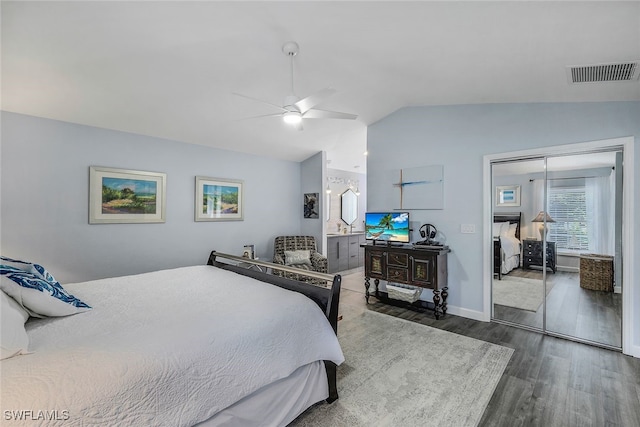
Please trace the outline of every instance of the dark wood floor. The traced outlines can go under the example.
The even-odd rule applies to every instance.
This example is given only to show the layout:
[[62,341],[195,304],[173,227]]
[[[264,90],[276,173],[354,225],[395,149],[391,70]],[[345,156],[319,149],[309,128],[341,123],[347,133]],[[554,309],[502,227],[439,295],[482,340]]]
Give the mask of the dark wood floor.
[[[622,341],[622,295],[611,292],[596,291],[580,288],[579,273],[558,272],[547,274],[547,283],[552,286],[547,298],[547,322],[546,327],[548,331],[588,340],[620,348]],[[543,319],[543,310],[542,306],[535,312],[518,309],[504,306],[496,305],[494,309],[494,317],[500,319],[542,329]],[[542,271],[515,269],[507,275],[542,280]]]
[[481,421],[480,426],[549,426],[640,426],[640,360],[615,352],[496,323],[481,322],[448,314],[436,322],[431,311],[423,313],[378,302],[375,298],[370,298],[370,304],[365,305],[364,288],[352,285],[361,279],[356,274],[344,278],[345,285],[341,294],[341,303],[361,305],[368,309],[511,348],[515,351],[497,387]]

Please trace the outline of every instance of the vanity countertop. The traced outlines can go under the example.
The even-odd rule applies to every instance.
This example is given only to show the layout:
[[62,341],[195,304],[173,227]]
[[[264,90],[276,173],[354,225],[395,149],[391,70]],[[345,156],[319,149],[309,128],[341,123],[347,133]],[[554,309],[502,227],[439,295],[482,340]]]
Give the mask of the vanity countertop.
[[351,233],[327,233],[327,236],[328,238],[333,237],[346,236],[361,235],[365,234],[364,231],[355,231]]

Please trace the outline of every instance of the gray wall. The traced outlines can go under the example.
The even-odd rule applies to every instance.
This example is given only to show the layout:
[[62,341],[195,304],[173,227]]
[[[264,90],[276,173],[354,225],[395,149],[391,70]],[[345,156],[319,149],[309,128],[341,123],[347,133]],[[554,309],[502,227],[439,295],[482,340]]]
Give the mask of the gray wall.
[[[640,141],[640,102],[613,102],[608,103],[509,104],[469,105],[405,108],[368,127],[368,210],[382,210],[392,208],[385,201],[394,190],[385,177],[388,170],[436,164],[444,164],[445,186],[445,206],[444,210],[412,211],[412,227],[429,221],[444,233],[452,251],[449,260],[449,303],[463,311],[483,312],[483,180],[483,155],[635,135],[636,141]],[[630,236],[634,246],[634,259],[629,261],[633,265],[640,265],[640,215],[635,214],[635,236]],[[476,234],[461,234],[460,224],[476,224]],[[634,212],[640,212],[640,185],[635,185]],[[640,308],[640,282],[636,284],[634,307]],[[640,171],[640,150],[635,149],[635,170]],[[640,323],[640,309],[635,314],[635,324]],[[635,336],[634,343],[640,342],[640,337]]]
[[305,200],[301,194],[299,201],[298,215],[301,217],[301,229],[299,234],[304,235],[315,236],[318,252],[323,253],[325,245],[323,240],[324,220],[324,194],[322,186],[326,160],[326,152],[321,152],[301,162],[301,174],[300,178],[301,182],[302,193],[318,193],[318,218],[304,218],[303,201]]
[[494,213],[522,212],[521,225],[521,238],[525,238],[529,237],[538,238],[539,234],[536,227],[532,225],[531,221],[538,212],[534,213],[533,188],[533,184],[530,179],[538,178],[533,174],[523,174],[521,175],[500,176],[494,177],[493,181],[494,187],[493,193],[495,198],[495,186],[512,185],[520,185],[520,197],[521,205],[518,207],[507,207],[493,206]]
[[[243,244],[255,244],[258,256],[271,260],[274,236],[281,234],[298,234],[301,226],[301,209],[300,164],[149,137],[15,114],[2,111],[1,180],[1,230],[0,251],[5,255],[43,263],[62,283],[138,273],[181,266],[204,264],[211,249],[241,254]],[[166,224],[88,224],[88,178],[90,165],[160,172],[167,173],[167,199]],[[194,222],[195,175],[244,180],[244,221]]]

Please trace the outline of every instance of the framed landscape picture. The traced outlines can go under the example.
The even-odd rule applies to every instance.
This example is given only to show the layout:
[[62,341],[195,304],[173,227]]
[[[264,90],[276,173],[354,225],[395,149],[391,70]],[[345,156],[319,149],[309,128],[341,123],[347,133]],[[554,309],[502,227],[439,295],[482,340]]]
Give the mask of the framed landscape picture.
[[195,204],[195,221],[216,221],[243,220],[243,181],[197,176],[196,181]]
[[165,223],[166,199],[166,174],[161,173],[91,166],[89,184],[90,188],[89,199],[89,224],[114,223]]

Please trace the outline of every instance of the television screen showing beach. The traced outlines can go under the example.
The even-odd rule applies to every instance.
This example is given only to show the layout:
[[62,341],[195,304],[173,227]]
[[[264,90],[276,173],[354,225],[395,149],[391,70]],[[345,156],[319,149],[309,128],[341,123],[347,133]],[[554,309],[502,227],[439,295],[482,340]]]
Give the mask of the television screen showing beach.
[[366,238],[370,240],[380,240],[409,243],[409,214],[405,212],[391,213],[371,213],[367,212],[365,216],[365,222]]
[[203,214],[238,214],[238,187],[232,186],[211,185],[203,184]]
[[140,180],[102,177],[102,214],[156,214],[157,185],[157,181]]

